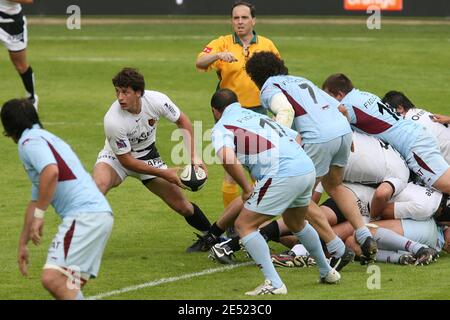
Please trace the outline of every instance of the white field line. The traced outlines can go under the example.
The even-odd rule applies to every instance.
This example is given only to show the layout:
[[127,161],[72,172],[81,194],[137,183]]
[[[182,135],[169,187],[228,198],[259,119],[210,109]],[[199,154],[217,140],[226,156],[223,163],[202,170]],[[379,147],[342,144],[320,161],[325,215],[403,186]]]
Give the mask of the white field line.
[[176,277],[163,278],[161,279],[148,282],[137,285],[131,286],[116,290],[104,293],[97,294],[97,295],[88,297],[85,299],[92,300],[97,300],[116,295],[122,294],[127,292],[136,291],[144,288],[157,286],[162,284],[174,282],[187,279],[198,277],[215,273],[222,272],[234,269],[239,267],[246,266],[254,264],[252,260],[251,262],[241,263],[218,268],[213,268],[204,270],[200,272],[186,274]]

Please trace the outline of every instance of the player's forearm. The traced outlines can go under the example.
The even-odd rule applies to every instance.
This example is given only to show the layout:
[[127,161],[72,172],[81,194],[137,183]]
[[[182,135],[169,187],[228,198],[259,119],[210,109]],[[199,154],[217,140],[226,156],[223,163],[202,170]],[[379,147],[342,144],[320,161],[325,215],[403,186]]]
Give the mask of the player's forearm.
[[191,122],[187,116],[183,113],[181,113],[180,117],[176,124],[177,124],[178,128],[182,130],[184,144],[186,149],[188,152],[190,159],[191,163],[195,163],[197,162],[197,158],[195,149],[195,145],[193,129]]
[[350,123],[350,116],[347,109],[346,110],[345,106],[341,105],[339,105],[338,109],[346,118]]
[[242,189],[242,190],[246,191],[250,190],[252,186],[249,182],[246,177],[245,172],[241,164],[229,164],[223,163],[223,166],[225,170],[233,179]]
[[45,167],[42,171],[40,175],[39,184],[39,194],[38,198],[36,202],[36,207],[40,209],[45,211],[47,209],[54,197],[54,196],[58,182],[59,171],[56,164],[52,164]]
[[223,147],[216,153],[221,162],[225,170],[234,180],[244,191],[249,191],[252,187],[246,178],[244,170],[241,164],[237,158],[235,153],[233,149],[229,147]]
[[370,211],[370,216],[371,218],[375,218],[380,217],[383,211],[386,207],[394,192],[394,190],[391,184],[389,183],[384,182],[377,188],[371,202]]
[[30,230],[33,219],[34,211],[36,206],[36,202],[34,201],[30,201],[27,208],[25,212],[23,228],[19,239],[19,246],[27,246],[28,243],[30,239],[29,234],[30,236]]
[[216,53],[212,53],[214,54],[206,54],[199,57],[196,62],[196,67],[199,69],[205,70],[213,63],[219,59],[219,55]]
[[450,124],[450,117],[448,116],[438,114],[434,114],[433,121],[438,122],[442,124]]
[[387,204],[386,204],[382,211],[381,216],[383,220],[386,220],[395,219],[395,213],[394,215],[395,209],[394,203],[389,203]]
[[142,161],[138,160],[134,158],[129,154],[124,154],[126,155],[117,155],[119,162],[127,169],[138,173],[151,175],[160,177],[163,173],[163,169],[156,168]]

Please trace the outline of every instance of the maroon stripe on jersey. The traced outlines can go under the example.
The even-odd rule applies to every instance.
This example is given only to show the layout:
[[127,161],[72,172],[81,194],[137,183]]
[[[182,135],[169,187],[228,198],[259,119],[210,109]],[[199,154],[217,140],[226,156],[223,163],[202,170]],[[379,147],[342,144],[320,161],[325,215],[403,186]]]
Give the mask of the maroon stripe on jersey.
[[384,132],[393,126],[392,125],[372,116],[353,106],[353,109],[355,113],[357,121],[354,126],[365,132],[369,134],[379,134]]
[[261,188],[259,192],[257,201],[257,205],[259,205],[260,202],[263,198],[271,184],[272,180],[272,178],[269,178]]
[[22,142],[22,146],[26,144],[27,142],[31,140],[31,139],[28,138],[26,139]]
[[236,148],[236,152],[242,154],[248,155],[252,155],[260,153],[275,147],[270,141],[259,135],[245,129],[239,127],[228,125],[224,125],[225,128],[232,131],[234,135],[234,141]]
[[47,143],[49,146],[57,162],[57,164],[59,172],[58,181],[61,181],[76,180],[76,177],[63,159],[52,145],[47,141]]
[[275,86],[279,88],[286,97],[294,109],[295,117],[301,116],[307,113],[303,107],[285,90],[279,85],[278,84],[274,84]]
[[416,154],[413,151],[413,154],[414,158],[419,165],[419,166],[428,171],[434,174],[436,173],[425,163],[425,161]]
[[66,233],[64,237],[64,259],[66,259],[70,246],[73,236],[75,228],[76,220],[73,220],[72,224],[68,231]]

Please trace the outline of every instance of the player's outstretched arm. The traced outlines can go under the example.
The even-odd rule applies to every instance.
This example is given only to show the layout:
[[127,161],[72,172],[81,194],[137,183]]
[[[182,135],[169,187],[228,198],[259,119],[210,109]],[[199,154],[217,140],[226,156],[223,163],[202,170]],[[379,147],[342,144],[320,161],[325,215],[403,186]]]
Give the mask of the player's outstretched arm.
[[450,116],[442,115],[438,114],[434,114],[433,121],[436,122],[443,124],[450,124]]
[[179,118],[176,122],[177,127],[182,130],[184,144],[189,153],[191,163],[195,165],[195,166],[199,166],[208,174],[207,168],[203,161],[200,156],[199,158],[196,153],[195,142],[193,138],[194,137],[192,124],[190,120],[182,111]]
[[349,122],[350,122],[350,116],[347,109],[342,104],[338,106],[338,110],[346,117]]
[[252,186],[247,179],[243,168],[236,156],[234,150],[228,147],[223,147],[216,153],[222,163],[225,170],[238,184],[242,189],[242,193],[241,198],[242,196],[243,201],[247,200],[251,195],[253,191],[253,187]]
[[218,60],[221,60],[229,63],[238,61],[234,55],[230,52],[219,52],[217,53],[205,54],[197,58],[196,65],[197,68],[203,70],[207,70],[210,65]]
[[156,176],[162,178],[183,188],[184,186],[179,178],[177,174],[178,168],[172,168],[162,169],[156,168],[132,157],[130,152],[125,154],[120,155],[116,155],[119,161],[123,166],[129,170],[136,172]]

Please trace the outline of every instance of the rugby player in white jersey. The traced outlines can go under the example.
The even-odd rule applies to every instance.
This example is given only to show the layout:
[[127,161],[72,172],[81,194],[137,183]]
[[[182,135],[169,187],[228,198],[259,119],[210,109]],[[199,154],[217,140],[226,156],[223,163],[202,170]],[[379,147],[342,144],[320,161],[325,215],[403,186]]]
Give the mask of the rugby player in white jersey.
[[[447,196],[434,189],[420,186],[410,182],[404,190],[390,200],[390,213],[385,215],[382,220],[371,221],[371,231],[379,246],[376,261],[404,264],[428,264],[436,259],[439,251],[444,250],[448,252],[450,248],[450,230],[446,229],[450,222],[450,203]],[[361,251],[355,240],[352,227],[332,199],[328,198],[320,207],[327,217],[334,230],[359,257]],[[370,204],[375,192],[375,188],[365,185],[354,183],[344,183],[345,186],[351,190],[366,221],[370,222]],[[288,254],[284,253],[271,256],[275,265],[282,266],[304,266],[295,263],[295,258],[310,255],[301,245],[295,245]]]
[[[377,187],[373,193],[373,197],[370,201],[371,212],[376,212],[378,215],[392,205],[389,202],[393,195],[397,195],[407,186],[410,172],[404,160],[399,153],[395,150],[390,145],[379,140],[374,137],[361,133],[353,132],[352,136],[353,140],[353,148],[349,156],[347,164],[344,170],[344,181],[368,185]],[[333,200],[329,199],[324,203],[330,205],[333,210],[327,210],[327,206],[321,206],[322,211],[327,218],[332,227],[346,220],[344,216],[336,216],[333,212],[338,210]],[[345,240],[349,235],[353,234],[353,229],[349,223],[332,228],[333,232],[341,238]],[[285,254],[281,254],[273,257],[281,266],[283,261],[292,261],[295,257],[292,251]],[[321,184],[319,184],[316,189],[313,196],[313,201],[319,202],[323,191]],[[278,236],[286,235],[286,229],[279,219],[278,224],[279,231]],[[289,243],[287,237],[281,240],[285,243]],[[357,203],[360,208],[361,211],[361,203]]]
[[34,0],[0,0],[0,42],[4,44],[8,51],[11,60],[15,68],[21,77],[22,81],[27,93],[27,97],[33,104],[36,109],[38,108],[38,98],[35,93],[34,74],[32,69],[27,60],[27,44],[28,40],[27,23],[25,16],[23,14],[21,4],[32,4]]
[[[143,75],[133,68],[123,68],[113,79],[117,99],[112,105],[104,117],[104,127],[106,138],[105,146],[98,156],[93,175],[96,183],[100,190],[105,194],[112,188],[119,186],[128,175],[140,180],[147,189],[159,197],[171,208],[184,217],[191,226],[202,232],[207,231],[210,227],[210,222],[199,207],[195,204],[188,201],[180,190],[183,186],[177,174],[177,168],[168,168],[160,156],[156,148],[156,129],[161,116],[174,124],[183,131],[184,141],[189,153],[191,163],[206,170],[204,163],[196,156],[191,121],[165,94],[155,91],[145,90],[145,81]],[[187,252],[201,251],[196,246],[187,248]]]
[[377,185],[377,187],[371,202],[371,213],[375,216],[379,216],[389,200],[395,195],[399,194],[407,185],[410,174],[410,172],[405,161],[397,151],[388,144],[374,137],[361,133],[353,132],[353,150],[350,155],[348,162],[344,172],[344,181],[365,184]]
[[435,115],[423,109],[417,108],[404,93],[396,91],[390,91],[385,94],[382,100],[385,104],[386,103],[393,108],[406,119],[409,119],[418,122],[437,138],[439,147],[442,155],[447,162],[450,163],[450,129],[447,124],[442,124],[438,122],[434,121]]
[[[444,226],[450,224],[450,212],[448,196],[434,189],[420,186],[410,182],[402,192],[390,200],[391,207],[383,220],[371,221],[375,227],[370,229],[381,249],[377,255],[377,261],[393,262],[407,264],[399,259],[406,251],[410,252],[419,264],[427,264],[436,259],[440,250],[449,251],[450,232]],[[352,190],[360,205],[362,214],[367,216],[369,209],[369,203],[373,197],[374,189],[368,186],[346,183],[347,187]],[[360,251],[352,235],[345,241],[358,255]]]

